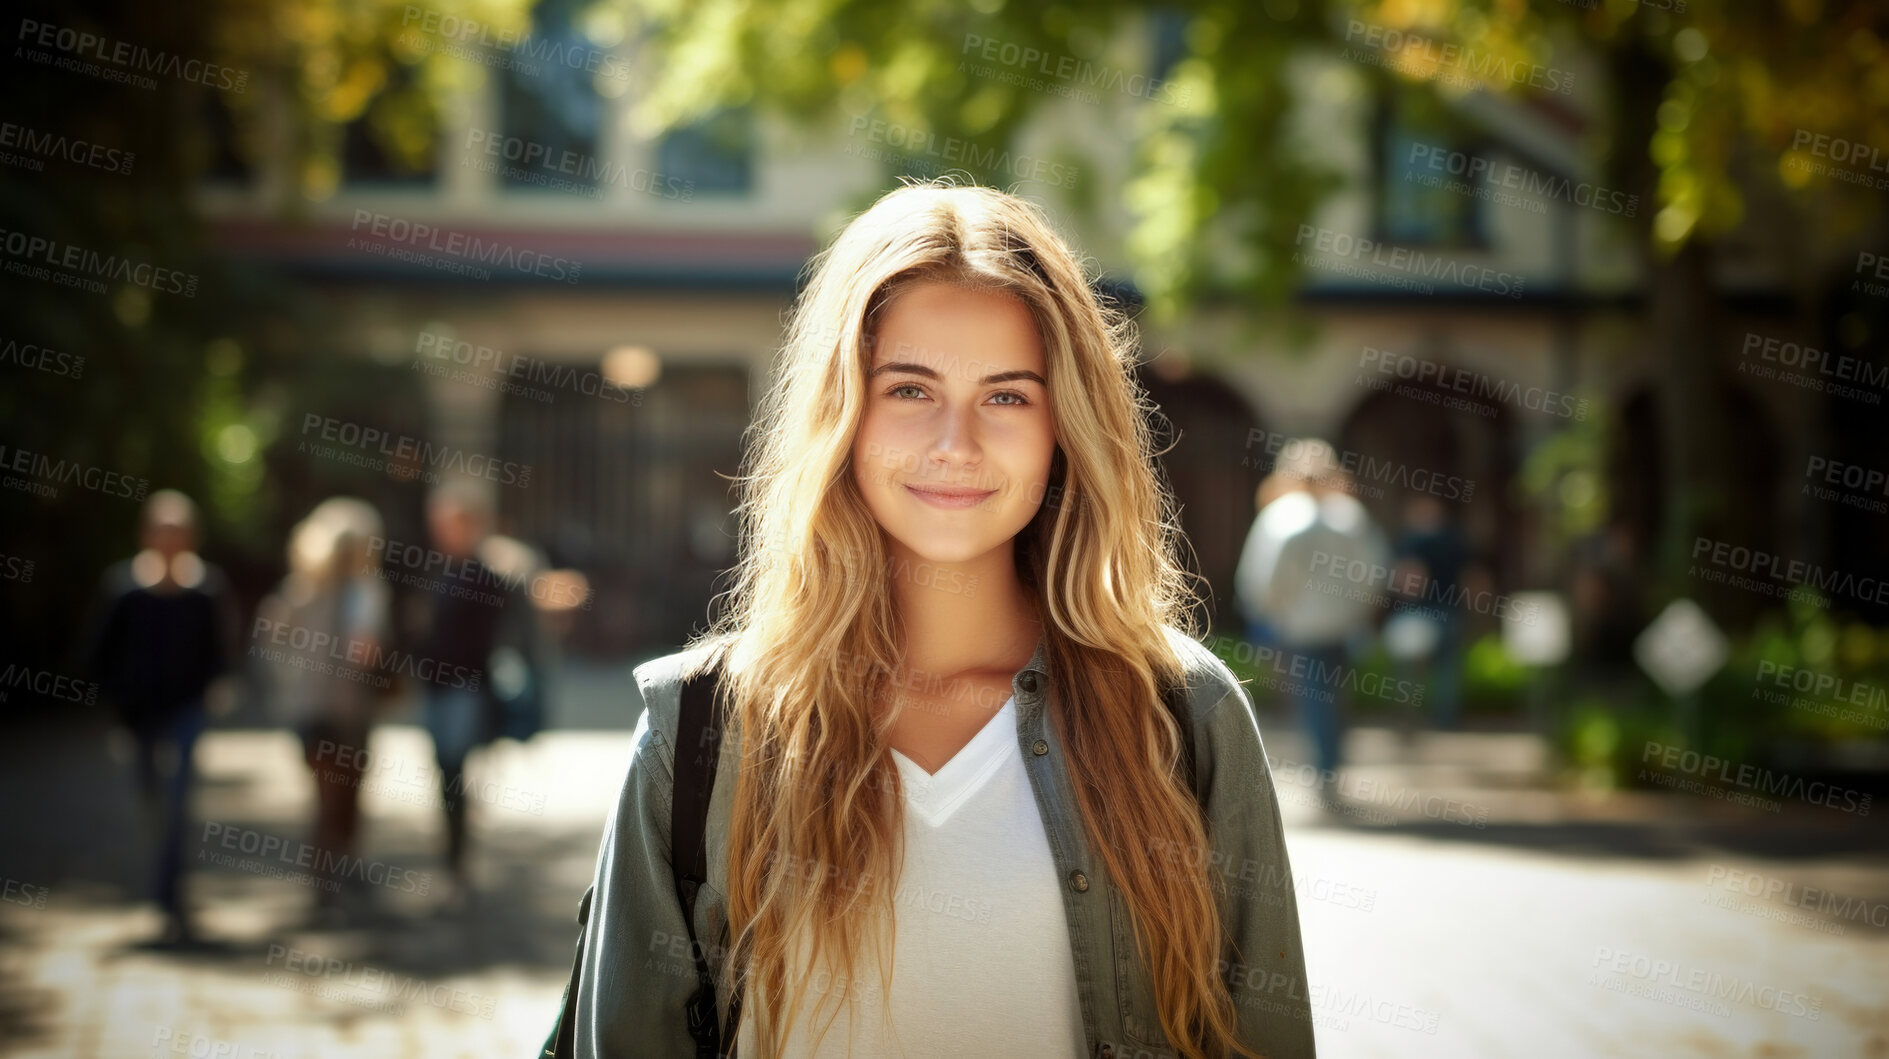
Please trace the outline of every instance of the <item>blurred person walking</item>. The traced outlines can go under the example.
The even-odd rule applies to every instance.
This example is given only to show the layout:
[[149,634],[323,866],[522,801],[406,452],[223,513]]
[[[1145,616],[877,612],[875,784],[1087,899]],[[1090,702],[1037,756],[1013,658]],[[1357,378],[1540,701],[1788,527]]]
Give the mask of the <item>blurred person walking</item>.
[[494,538],[492,504],[484,491],[473,482],[457,481],[439,487],[429,496],[426,515],[432,547],[441,555],[441,569],[453,571],[421,589],[418,641],[420,658],[438,674],[471,674],[471,679],[430,680],[423,688],[425,724],[434,743],[447,835],[446,856],[455,886],[448,903],[461,904],[469,894],[468,852],[469,812],[466,770],[471,752],[501,736],[527,738],[538,726],[509,723],[520,714],[538,717],[544,680],[540,632],[526,587],[536,564],[518,559],[517,542]]
[[226,709],[228,685],[218,680],[233,669],[239,616],[223,572],[197,555],[200,521],[195,503],[183,493],[166,489],[151,494],[141,514],[140,552],[105,571],[86,640],[86,663],[134,740],[136,774],[148,826],[159,836],[150,893],[165,917],[162,941],[173,944],[189,942],[196,934],[183,887],[184,844],[194,769],[194,750],[212,711]]
[[1267,638],[1289,699],[1313,743],[1322,785],[1331,783],[1341,765],[1343,729],[1342,674],[1348,647],[1371,628],[1388,557],[1383,535],[1360,502],[1350,495],[1351,477],[1340,465],[1330,444],[1306,437],[1285,444],[1273,473],[1260,485],[1256,501],[1262,505],[1248,534],[1235,575],[1236,598],[1250,628]]
[[389,629],[390,591],[382,579],[372,542],[382,537],[382,519],[373,505],[355,498],[337,497],[322,502],[292,530],[288,552],[289,572],[277,590],[260,606],[258,618],[286,627],[291,639],[304,634],[329,645],[315,666],[277,662],[268,666],[280,714],[301,738],[305,761],[313,774],[317,798],[312,842],[319,854],[317,874],[330,876],[318,887],[317,908],[324,915],[339,907],[349,861],[358,857],[361,789],[371,731],[391,680],[379,664]]
[[1403,525],[1394,539],[1391,585],[1399,593],[1417,601],[1394,616],[1391,622],[1410,631],[1401,637],[1387,624],[1386,641],[1409,640],[1408,650],[1392,642],[1392,652],[1407,670],[1414,669],[1426,676],[1427,692],[1435,727],[1444,731],[1455,730],[1459,719],[1462,664],[1463,615],[1460,609],[1446,601],[1455,600],[1469,559],[1467,540],[1439,497],[1420,493],[1411,497],[1403,508]]

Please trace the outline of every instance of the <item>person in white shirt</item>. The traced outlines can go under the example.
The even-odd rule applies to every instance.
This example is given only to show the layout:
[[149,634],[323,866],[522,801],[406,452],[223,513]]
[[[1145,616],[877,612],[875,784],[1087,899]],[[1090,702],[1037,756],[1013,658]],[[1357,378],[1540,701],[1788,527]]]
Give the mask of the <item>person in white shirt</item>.
[[1275,470],[1259,490],[1264,503],[1249,532],[1235,576],[1236,598],[1249,622],[1278,654],[1272,668],[1283,675],[1278,681],[1312,740],[1322,783],[1329,783],[1342,763],[1344,688],[1349,646],[1369,630],[1386,601],[1381,589],[1388,576],[1389,550],[1383,534],[1350,490],[1352,481],[1327,442],[1304,437],[1283,445]]

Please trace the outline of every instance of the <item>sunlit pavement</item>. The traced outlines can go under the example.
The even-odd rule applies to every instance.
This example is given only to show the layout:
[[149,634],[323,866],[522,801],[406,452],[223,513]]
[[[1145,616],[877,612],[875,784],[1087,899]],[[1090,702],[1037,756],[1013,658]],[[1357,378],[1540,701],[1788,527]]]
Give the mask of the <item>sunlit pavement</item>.
[[[1585,799],[1545,791],[1533,780],[1541,748],[1519,735],[1420,736],[1411,744],[1378,729],[1352,733],[1344,803],[1334,812],[1314,804],[1296,733],[1262,725],[1279,772],[1323,1056],[1889,1056],[1889,854],[1874,820],[1800,804],[1773,815],[1683,794]],[[0,870],[10,882],[0,911],[0,1053],[37,1056],[522,1056],[532,1054],[554,1013],[576,930],[570,918],[629,753],[627,723],[613,731],[550,731],[524,747],[505,743],[477,761],[475,889],[456,902],[443,877],[430,747],[418,728],[386,725],[375,735],[367,777],[364,887],[337,921],[313,919],[311,887],[291,877],[312,789],[297,743],[286,732],[215,731],[199,747],[203,774],[189,856],[203,942],[185,949],[150,946],[159,917],[135,900],[143,874],[139,817],[125,770],[100,726],[71,724],[14,731],[1,746]]]

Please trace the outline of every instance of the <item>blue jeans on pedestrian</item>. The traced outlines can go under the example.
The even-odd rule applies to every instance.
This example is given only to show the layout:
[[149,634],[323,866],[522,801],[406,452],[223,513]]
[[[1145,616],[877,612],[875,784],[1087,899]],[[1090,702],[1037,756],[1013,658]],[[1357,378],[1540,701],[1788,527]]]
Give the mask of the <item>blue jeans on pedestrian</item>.
[[1321,680],[1322,675],[1333,673],[1348,658],[1343,642],[1316,646],[1293,645],[1284,642],[1275,629],[1266,621],[1248,618],[1245,626],[1249,643],[1276,650],[1288,674],[1294,665],[1302,666],[1305,676],[1296,678],[1281,673],[1279,680],[1293,711],[1312,742],[1315,764],[1322,774],[1335,773],[1341,761],[1342,723],[1338,698],[1339,681]]
[[426,692],[424,707],[426,726],[432,738],[440,773],[441,793],[448,833],[447,860],[456,877],[462,874],[466,847],[467,827],[465,788],[465,765],[471,751],[486,741],[487,716],[485,699],[480,692],[457,688],[431,688]]
[[1463,621],[1461,614],[1451,611],[1443,614],[1442,631],[1430,664],[1430,698],[1436,726],[1439,730],[1449,731],[1457,728],[1460,709],[1462,674],[1464,666]]
[[[161,805],[160,843],[151,884],[152,897],[166,914],[174,918],[183,918],[182,882],[189,798],[194,775],[194,748],[207,726],[207,714],[200,699],[186,705],[159,721],[132,726],[136,748],[135,763],[139,787],[147,802]],[[159,749],[167,745],[173,748],[176,762],[169,775],[160,775]]]
[[1316,764],[1322,776],[1333,775],[1340,766],[1343,733],[1339,697],[1340,681],[1323,678],[1327,674],[1335,673],[1346,661],[1346,652],[1342,644],[1282,648],[1304,659],[1305,677],[1289,679],[1290,696],[1296,713],[1312,741]]

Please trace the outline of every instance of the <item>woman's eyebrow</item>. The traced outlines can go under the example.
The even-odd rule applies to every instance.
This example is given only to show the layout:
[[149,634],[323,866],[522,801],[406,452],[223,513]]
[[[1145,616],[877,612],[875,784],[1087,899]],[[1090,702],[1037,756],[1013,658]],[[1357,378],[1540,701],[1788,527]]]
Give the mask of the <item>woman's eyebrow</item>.
[[[932,379],[942,380],[940,373],[926,365],[910,362],[889,362],[872,369],[869,373],[868,379],[886,372],[896,372],[912,374]],[[1028,380],[1047,386],[1046,380],[1036,372],[1028,370],[1013,370],[988,375],[977,381],[982,385],[1013,381]]]

